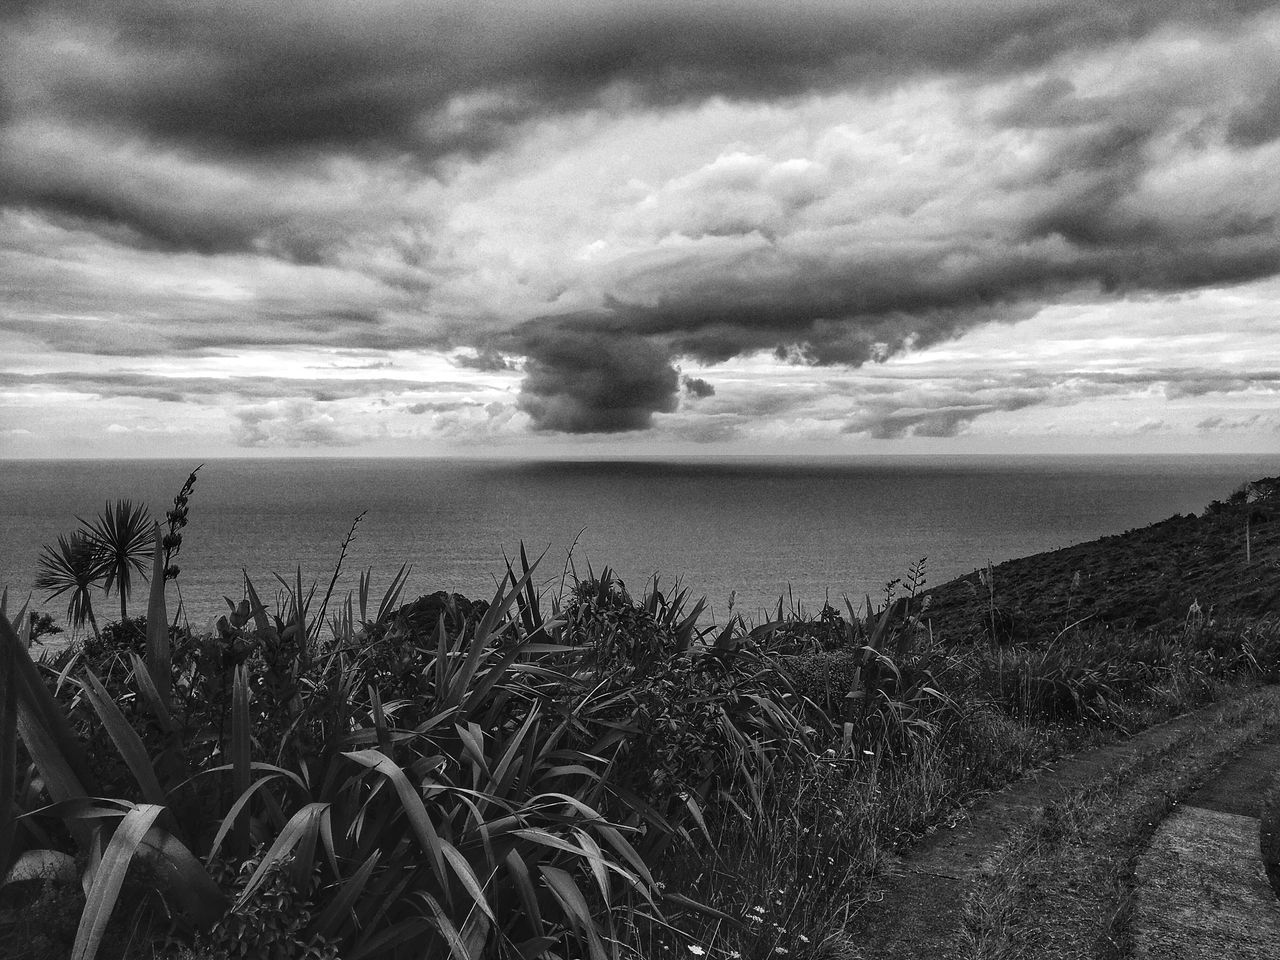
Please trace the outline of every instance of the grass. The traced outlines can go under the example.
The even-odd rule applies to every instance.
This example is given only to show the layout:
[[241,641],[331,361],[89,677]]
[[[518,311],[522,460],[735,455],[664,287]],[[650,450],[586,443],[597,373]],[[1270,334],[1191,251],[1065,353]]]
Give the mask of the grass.
[[[873,892],[886,857],[944,823],[966,801],[1047,759],[1139,728],[1280,672],[1280,630],[1274,622],[1197,618],[1161,631],[1128,631],[1077,622],[1046,641],[1013,641],[990,624],[984,643],[951,645],[930,626],[922,560],[876,604],[808,616],[793,606],[760,623],[700,624],[704,604],[654,581],[635,596],[609,570],[569,582],[561,594],[540,593],[523,549],[490,602],[438,594],[403,605],[404,567],[376,603],[367,574],[353,597],[322,595],[296,571],[270,610],[249,579],[211,635],[170,626],[165,599],[195,474],[175,500],[168,536],[153,530],[149,617],[113,624],[55,658],[31,662],[26,611],[0,616],[0,784],[15,812],[0,812],[0,870],[57,851],[72,856],[83,882],[19,881],[0,888],[0,951],[9,956],[215,959],[248,949],[256,956],[373,958],[802,957],[852,957],[846,921]],[[998,896],[979,928],[998,928]]]

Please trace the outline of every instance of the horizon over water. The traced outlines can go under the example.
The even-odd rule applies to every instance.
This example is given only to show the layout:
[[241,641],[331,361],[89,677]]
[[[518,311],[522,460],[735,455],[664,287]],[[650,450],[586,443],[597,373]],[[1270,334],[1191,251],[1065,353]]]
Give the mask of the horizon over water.
[[[319,603],[355,515],[368,511],[356,530],[330,610],[354,588],[359,570],[374,567],[371,601],[375,605],[403,561],[414,566],[401,601],[441,589],[487,599],[523,539],[531,559],[544,553],[537,581],[556,589],[567,569],[615,568],[635,595],[658,573],[664,593],[678,576],[693,596],[708,596],[707,622],[727,617],[732,594],[738,611],[751,618],[786,597],[816,614],[824,601],[873,595],[923,556],[930,586],[985,565],[1120,532],[1180,513],[1199,512],[1246,481],[1280,473],[1280,454],[1225,456],[891,456],[779,458],[733,456],[589,460],[276,458],[209,460],[198,473],[180,556],[179,586],[191,625],[199,629],[241,595],[243,567],[269,607],[280,588],[272,573],[287,577],[301,564],[305,586],[315,579]],[[0,475],[0,523],[7,549],[0,554],[0,586],[7,585],[16,608],[33,588],[39,551],[117,498],[141,500],[161,519],[196,461],[158,460],[5,460]],[[43,593],[32,602],[64,622],[67,596],[47,602]],[[100,622],[118,615],[118,601],[94,596]],[[145,586],[135,587],[130,612],[145,613]]]

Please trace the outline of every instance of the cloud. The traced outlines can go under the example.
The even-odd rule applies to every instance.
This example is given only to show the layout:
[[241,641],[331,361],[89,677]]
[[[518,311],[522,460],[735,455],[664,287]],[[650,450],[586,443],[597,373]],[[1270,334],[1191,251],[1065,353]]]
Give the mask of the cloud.
[[887,86],[921,72],[975,72],[988,75],[1035,66],[1051,59],[1117,42],[1132,42],[1177,24],[1227,31],[1268,5],[1256,1],[1206,7],[1202,3],[1119,0],[1102,8],[1061,0],[1033,4],[999,0],[957,6],[937,0],[884,4],[803,0],[781,9],[765,0],[695,6],[675,0],[601,0],[586,7],[568,0],[523,4],[453,0],[424,8],[398,0],[372,0],[356,12],[341,0],[184,5],[157,15],[152,4],[127,0],[111,4],[36,3],[6,9],[6,53],[19,77],[8,107],[35,105],[76,118],[103,117],[163,140],[200,143],[227,152],[259,153],[333,148],[476,152],[494,148],[514,125],[550,112],[578,108],[613,89],[652,106],[716,95],[749,98],[798,94],[850,85]]
[[1039,391],[992,391],[979,388],[969,392],[954,389],[933,394],[917,391],[901,396],[870,400],[860,412],[845,422],[842,431],[846,433],[865,433],[874,440],[894,439],[908,436],[927,437],[955,437],[979,417],[1000,411],[1012,412],[1046,402],[1049,394]]
[[124,372],[97,373],[65,371],[33,374],[5,371],[5,381],[12,386],[71,391],[106,398],[136,398],[175,403],[213,401],[228,397],[244,400],[268,400],[288,396],[323,402],[370,397],[401,396],[405,394],[478,391],[484,389],[480,384],[458,381],[429,381],[381,378],[310,378],[261,376],[251,377],[186,377]]
[[511,340],[527,358],[517,407],[531,417],[535,429],[571,433],[613,433],[646,429],[651,425],[653,413],[674,411],[679,378],[666,353],[643,339],[621,333],[604,333],[576,325],[572,319],[530,324],[515,331]]
[[715,395],[715,389],[713,385],[704,379],[695,377],[683,376],[681,380],[685,393],[689,396],[695,399],[703,399]]
[[[607,433],[646,430],[676,411],[728,418],[727,403],[768,416],[788,412],[776,397],[746,397],[677,372],[684,359],[708,366],[766,353],[798,367],[860,367],[951,342],[985,325],[1024,322],[1054,302],[1117,304],[1270,278],[1280,270],[1279,18],[1273,4],[1168,2],[857,2],[690,4],[675,0],[507,3],[347,2],[188,4],[158,13],[151,2],[49,2],[9,5],[0,16],[0,266],[7,306],[0,334],[32,351],[183,359],[271,346],[437,352],[462,371],[523,374],[517,405],[538,432]],[[393,394],[399,411],[431,410],[411,381],[270,381],[64,376],[63,385],[109,397],[250,403],[240,428],[247,443],[288,443],[327,434],[310,404]],[[859,409],[804,395],[818,420],[872,436],[953,435],[987,414],[1016,412],[1018,400],[1108,395],[1138,383],[1086,376],[995,396],[879,400],[866,382]],[[1136,373],[1173,400],[1274,389],[1276,381],[1214,371],[1159,379],[1157,357]],[[303,408],[263,408],[284,393]]]
[[464,353],[455,355],[450,358],[450,362],[459,367],[485,372],[498,372],[516,369],[516,365],[512,360],[491,349],[478,349],[474,354]]
[[417,415],[453,412],[470,407],[479,407],[486,406],[475,401],[437,401],[435,402],[420,402],[408,405],[403,409],[406,413]]
[[[1206,418],[1194,424],[1197,430],[1208,432],[1225,432],[1246,430],[1254,428],[1265,421],[1260,413],[1244,417],[1226,417],[1219,415]],[[1265,418],[1274,428],[1280,425],[1274,418]]]
[[338,447],[354,445],[363,439],[358,432],[345,428],[330,414],[320,411],[314,403],[302,401],[287,401],[242,408],[234,412],[235,423],[232,430],[232,440],[237,446],[248,447],[292,448],[303,447]]
[[1249,372],[1241,371],[1236,375],[1224,373],[1209,376],[1192,374],[1181,376],[1171,375],[1164,388],[1165,396],[1171,399],[1206,396],[1212,394],[1241,392],[1251,390],[1259,390],[1271,392],[1280,391],[1280,371],[1269,371]]

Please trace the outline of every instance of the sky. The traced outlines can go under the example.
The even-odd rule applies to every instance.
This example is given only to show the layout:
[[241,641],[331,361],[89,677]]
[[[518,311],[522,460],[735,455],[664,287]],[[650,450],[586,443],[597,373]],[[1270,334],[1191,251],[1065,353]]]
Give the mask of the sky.
[[1280,3],[1197,0],[894,0],[361,0],[8,0],[0,10],[0,457],[838,454],[1280,452]]

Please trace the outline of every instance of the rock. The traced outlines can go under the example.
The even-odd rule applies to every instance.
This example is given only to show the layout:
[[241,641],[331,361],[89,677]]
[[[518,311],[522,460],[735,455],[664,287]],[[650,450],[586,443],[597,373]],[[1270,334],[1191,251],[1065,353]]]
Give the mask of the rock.
[[443,613],[446,632],[450,635],[455,635],[465,623],[477,623],[488,610],[489,604],[483,600],[472,600],[460,594],[449,594],[443,590],[423,596],[400,607],[391,620],[401,629],[417,635],[433,633]]
[[4,881],[4,885],[36,880],[49,880],[66,884],[75,884],[78,879],[78,871],[73,857],[67,853],[46,849],[38,849],[24,852],[13,865]]

